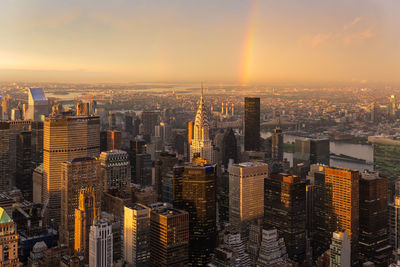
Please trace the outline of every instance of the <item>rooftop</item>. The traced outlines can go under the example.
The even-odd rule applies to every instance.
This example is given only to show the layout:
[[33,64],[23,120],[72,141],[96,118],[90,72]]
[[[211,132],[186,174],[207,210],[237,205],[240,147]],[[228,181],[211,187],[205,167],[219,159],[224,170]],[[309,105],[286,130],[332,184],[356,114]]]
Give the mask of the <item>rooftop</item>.
[[3,208],[0,207],[0,224],[6,223],[13,222],[12,220]]

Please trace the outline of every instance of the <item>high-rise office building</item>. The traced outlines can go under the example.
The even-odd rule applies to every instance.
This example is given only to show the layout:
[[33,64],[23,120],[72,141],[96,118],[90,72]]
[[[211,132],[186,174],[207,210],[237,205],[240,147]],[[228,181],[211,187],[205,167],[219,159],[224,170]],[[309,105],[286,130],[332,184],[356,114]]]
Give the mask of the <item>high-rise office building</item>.
[[211,163],[215,163],[215,157],[212,142],[209,135],[209,124],[207,112],[204,101],[203,94],[203,88],[202,90],[201,97],[196,116],[193,131],[194,131],[193,136],[192,143],[190,146],[190,156],[189,161],[191,161],[197,157],[204,159]]
[[233,160],[234,163],[238,163],[238,155],[237,142],[234,131],[231,128],[227,129],[223,136],[222,143],[222,149],[221,147],[222,153],[222,163],[226,169],[227,167],[228,169],[228,164],[230,159],[234,159]]
[[244,110],[245,108],[244,123],[244,136],[245,134],[244,143],[244,147],[245,151],[260,151],[260,98],[252,97],[245,97],[245,103]]
[[0,207],[0,229],[3,229],[0,233],[0,266],[7,267],[19,267],[18,250],[18,237],[16,229],[16,225],[3,208]]
[[203,266],[210,262],[211,256],[216,244],[216,200],[215,196],[216,178],[216,165],[207,165],[205,161],[198,160],[189,165],[185,166],[183,175],[182,176],[182,206],[189,214],[189,236],[190,240],[189,253],[189,264],[192,266]]
[[357,262],[357,252],[359,232],[359,185],[360,175],[359,171],[341,168],[332,167],[328,168],[325,168],[325,189],[326,197],[325,199],[326,211],[327,229],[325,229],[326,233],[330,235],[335,231],[346,232],[351,242],[351,259],[352,263]]
[[177,165],[173,167],[172,176],[173,174],[172,181],[172,191],[173,205],[180,208],[183,208],[182,189],[183,176],[184,170],[184,166],[181,166]]
[[368,172],[364,172],[361,177],[359,191],[359,245],[359,256],[360,262],[373,262],[377,266],[388,266],[390,262],[391,252],[392,249],[389,245],[388,223],[387,186],[387,179],[380,177],[378,173]]
[[31,127],[31,133],[32,157],[32,167],[35,168],[41,164],[43,163],[43,123],[42,121],[38,121],[36,122],[32,122]]
[[10,124],[4,121],[0,121],[0,191],[3,192],[8,190],[11,188],[10,161],[9,156],[10,146],[10,133],[9,128],[10,130]]
[[141,121],[143,125],[143,134],[148,136],[152,136],[154,135],[155,127],[160,121],[160,112],[154,111],[143,111],[141,115]]
[[348,267],[352,266],[351,261],[351,249],[350,240],[346,232],[334,232],[332,236],[332,242],[330,246],[330,266],[333,267]]
[[192,143],[192,142],[194,135],[194,121],[189,121],[188,123],[187,130],[188,140],[187,140],[189,145],[193,144]]
[[85,262],[88,262],[89,254],[89,237],[90,227],[94,221],[98,219],[100,215],[100,208],[96,202],[96,193],[94,187],[88,188],[81,188],[79,195],[79,206],[75,209],[74,246],[74,250],[77,255],[83,255],[85,259]]
[[41,116],[43,115],[47,116],[49,113],[49,103],[47,98],[46,98],[42,88],[30,88],[28,92],[28,108],[27,112],[26,117],[25,119],[29,119],[35,121],[41,120]]
[[29,201],[33,201],[33,195],[32,170],[33,172],[32,165],[32,158],[31,131],[22,131],[18,136],[16,141],[17,145],[16,156],[16,188],[20,189],[25,199]]
[[100,153],[100,143],[99,139],[100,125],[99,117],[94,116],[88,117],[78,117],[74,116],[70,117],[62,117],[46,118],[44,124],[43,165],[44,183],[43,198],[48,201],[48,219],[56,223],[60,223],[61,213],[61,164],[74,158],[89,157],[98,157]]
[[400,247],[400,196],[396,195],[393,202],[388,204],[390,205],[388,206],[389,212],[389,241],[394,251],[397,251]]
[[384,137],[380,137],[370,136],[367,140],[373,144],[373,151],[374,157],[373,161],[374,165],[374,170],[378,172],[385,177],[391,180],[397,179],[399,175],[400,171],[400,141],[398,140],[388,138]]
[[107,130],[107,149],[108,151],[115,150],[120,150],[121,148],[121,144],[122,134],[120,131],[116,130]]
[[[82,213],[86,208],[89,218],[90,210],[97,210],[96,214],[99,214],[99,210],[101,205],[101,180],[99,166],[99,160],[93,157],[87,157],[85,158],[76,158],[70,161],[61,164],[61,224],[59,229],[60,233],[60,241],[68,246],[71,252],[74,250],[75,231],[75,210],[80,208],[80,194],[84,189]],[[91,225],[93,223],[88,220],[87,224]]]
[[275,229],[268,230],[262,230],[262,239],[256,264],[257,267],[268,266],[281,266],[279,265],[286,266],[289,262],[288,255],[286,249],[284,239],[278,235],[278,231]]
[[255,220],[264,216],[264,181],[268,176],[268,165],[263,163],[246,162],[246,163],[235,164],[230,166],[228,170],[229,174],[229,223],[238,231],[239,231],[244,239],[248,239],[248,232],[250,223]]
[[309,167],[312,164],[322,164],[329,165],[330,153],[329,144],[329,139],[310,139],[307,138],[303,139],[295,139],[295,147],[293,159],[293,165],[295,166],[298,164],[302,163]]
[[173,266],[187,266],[189,258],[188,259],[189,239],[189,214],[185,211],[173,208],[171,204],[161,202],[148,205],[151,209],[150,222],[150,236],[151,258],[151,266],[160,266],[164,267]]
[[89,116],[89,103],[79,102],[78,101],[75,105],[76,113],[77,116]]
[[124,243],[123,247],[124,251],[124,261],[128,264],[135,266],[150,266],[150,215],[151,209],[144,205],[140,204],[133,204],[135,205],[125,206],[124,209]]
[[111,151],[103,152],[100,155],[101,174],[103,186],[103,191],[106,191],[110,189],[118,189],[127,186],[131,183],[131,173],[129,157],[128,153],[124,151],[120,150],[115,150]]
[[[167,173],[171,171],[173,169],[174,165],[178,163],[178,159],[175,154],[165,152],[161,152],[159,158],[155,162],[155,186],[154,186],[158,195],[158,200],[162,200],[162,190],[163,184],[162,180],[166,177]],[[172,179],[170,180],[171,190],[171,195],[172,193]],[[173,202],[171,201],[165,201],[171,203]]]
[[278,128],[275,128],[272,135],[272,159],[276,160],[277,161],[282,161],[283,159],[284,148],[283,145],[283,134],[282,129]]
[[153,184],[152,177],[153,162],[151,159],[151,155],[149,154],[136,154],[136,162],[135,166],[136,172],[136,178],[135,183],[136,183],[142,186],[150,186]]
[[264,207],[264,229],[276,228],[280,236],[284,238],[289,257],[296,262],[301,262],[305,260],[306,256],[306,185],[305,181],[296,176],[282,173],[272,173],[269,179],[265,179],[264,192],[265,190]]
[[101,219],[100,220],[96,220],[90,228],[89,241],[89,266],[98,267],[113,267],[113,238],[112,225],[110,221]]

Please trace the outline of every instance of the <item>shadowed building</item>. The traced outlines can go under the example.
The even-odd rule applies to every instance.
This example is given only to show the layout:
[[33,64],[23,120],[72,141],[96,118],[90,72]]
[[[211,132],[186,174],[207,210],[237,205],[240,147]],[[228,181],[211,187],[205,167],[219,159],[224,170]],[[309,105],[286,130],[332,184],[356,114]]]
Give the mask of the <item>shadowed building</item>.
[[260,98],[252,97],[245,97],[245,101],[244,130],[244,136],[245,134],[244,143],[244,147],[245,151],[260,151]]
[[211,256],[216,244],[216,200],[215,196],[216,178],[216,169],[214,165],[206,165],[197,158],[196,163],[190,164],[184,167],[184,172],[182,176],[182,206],[189,214],[189,236],[190,240],[189,251],[189,266],[203,266],[210,262]]
[[289,257],[296,262],[303,262],[306,257],[306,185],[305,181],[296,176],[282,173],[272,173],[269,178],[264,180],[265,182],[264,189],[265,193],[264,204],[264,229],[276,228],[280,236],[284,238]]
[[185,211],[173,208],[171,204],[158,202],[153,204],[147,205],[151,208],[150,223],[150,236],[151,258],[151,266],[160,266],[164,267],[173,266],[179,267],[180,266],[187,266],[188,261],[189,235],[189,214]]
[[363,172],[360,180],[359,197],[360,195],[359,217],[359,229],[359,257],[361,263],[369,261],[374,263],[377,266],[389,266],[392,248],[389,244],[388,221],[387,188],[387,179],[380,177],[378,173],[370,172]]
[[[100,209],[101,201],[101,180],[100,176],[99,163],[98,159],[91,157],[79,158],[66,162],[61,165],[62,169],[62,176],[61,180],[62,184],[61,211],[60,240],[61,243],[66,244],[71,252],[74,250],[75,230],[75,219],[76,209],[79,209],[82,216],[85,211],[90,215],[90,210]],[[90,218],[86,216],[87,220],[87,224],[91,225]],[[83,199],[80,199],[80,197],[83,189],[84,190]],[[88,228],[87,232],[84,236],[88,236]],[[87,199],[90,195],[91,197]]]

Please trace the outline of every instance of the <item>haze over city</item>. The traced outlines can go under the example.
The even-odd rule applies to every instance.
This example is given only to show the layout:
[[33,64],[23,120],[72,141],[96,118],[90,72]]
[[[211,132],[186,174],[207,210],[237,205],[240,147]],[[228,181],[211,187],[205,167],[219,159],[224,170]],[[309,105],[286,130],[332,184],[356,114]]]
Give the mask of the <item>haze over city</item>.
[[400,2],[396,0],[375,1],[371,0],[286,1],[236,0],[212,1],[97,1],[5,0],[0,3],[0,21],[3,30],[0,39],[0,79],[8,81],[89,82],[143,82],[188,81],[231,82],[243,84],[261,83],[266,84],[314,84],[318,83],[364,85],[383,84],[398,85],[400,81],[400,15]]

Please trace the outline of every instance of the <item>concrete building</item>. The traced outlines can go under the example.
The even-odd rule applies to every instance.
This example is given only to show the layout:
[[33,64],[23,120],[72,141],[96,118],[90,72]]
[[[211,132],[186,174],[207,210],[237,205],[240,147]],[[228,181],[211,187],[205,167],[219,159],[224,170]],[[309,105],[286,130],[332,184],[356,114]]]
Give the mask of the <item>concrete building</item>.
[[[79,209],[80,200],[84,202],[81,206],[81,212],[88,208],[95,210],[95,214],[99,214],[101,203],[101,183],[99,165],[99,160],[93,157],[87,157],[85,158],[78,158],[61,164],[62,171],[61,176],[61,190],[62,194],[61,199],[61,224],[59,229],[60,233],[60,242],[67,245],[72,253],[74,249],[76,236],[75,235],[75,219],[76,209]],[[90,226],[93,223],[89,221],[87,222]],[[83,192],[83,199],[80,198]],[[90,197],[90,199],[86,199],[86,197]],[[86,235],[88,235],[88,230]]]
[[43,199],[48,201],[48,218],[49,222],[53,221],[54,223],[59,224],[61,219],[61,187],[62,183],[61,178],[61,163],[72,160],[75,158],[90,157],[98,157],[100,153],[100,142],[99,138],[100,126],[100,121],[98,116],[85,117],[67,116],[65,117],[60,117],[46,118],[44,125],[44,133],[43,172],[44,177],[43,188]]
[[19,266],[18,251],[18,238],[16,230],[16,225],[3,208],[0,207],[0,229],[2,229],[0,236],[0,266],[7,267],[15,267]]
[[278,236],[278,232],[275,228],[270,230],[262,230],[262,239],[258,257],[256,264],[257,267],[278,266],[285,266],[285,264],[289,262],[284,240]]
[[110,189],[118,189],[130,185],[131,179],[131,174],[129,156],[127,152],[120,150],[114,150],[110,151],[100,153],[100,158],[101,174],[103,186],[103,190],[106,191]]
[[330,248],[330,266],[333,267],[348,267],[352,266],[351,263],[351,251],[350,240],[346,232],[334,232],[332,238],[332,242]]
[[158,202],[153,204],[147,205],[151,208],[150,223],[150,228],[151,266],[160,266],[164,267],[173,266],[187,266],[189,259],[188,255],[189,245],[189,214],[185,211],[173,208],[171,204]]
[[112,225],[110,221],[104,220],[96,220],[90,228],[89,241],[89,267],[113,267],[113,238]]
[[144,205],[140,204],[136,204],[124,207],[124,243],[123,247],[124,251],[124,259],[126,263],[132,266],[149,266],[150,262],[150,215],[151,209]]
[[255,220],[264,216],[264,181],[268,176],[268,165],[263,163],[244,162],[246,163],[243,163],[231,165],[228,170],[229,174],[229,221],[232,226],[241,233],[242,237],[247,240],[249,227],[250,223]]

